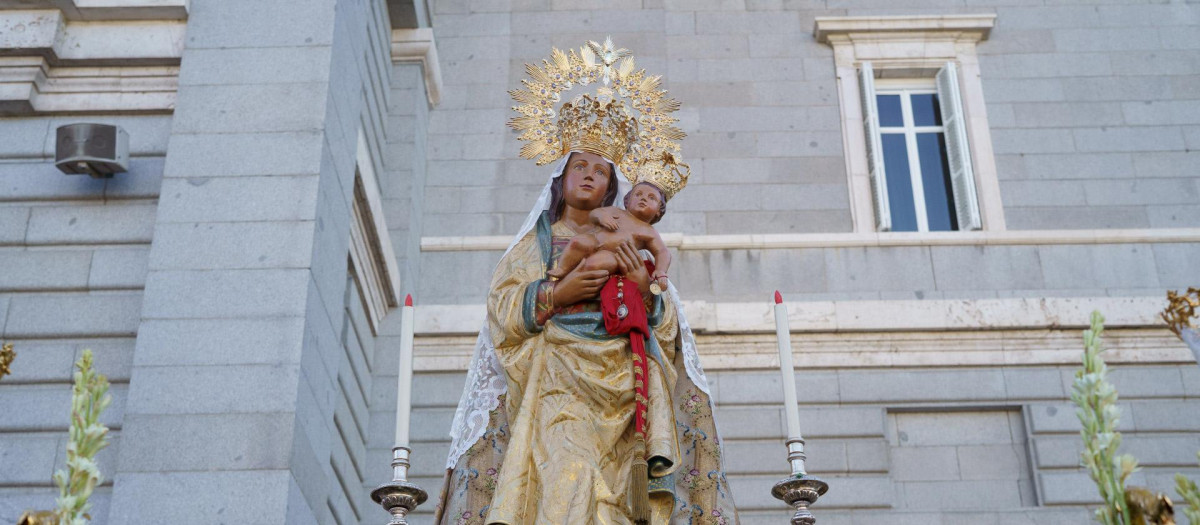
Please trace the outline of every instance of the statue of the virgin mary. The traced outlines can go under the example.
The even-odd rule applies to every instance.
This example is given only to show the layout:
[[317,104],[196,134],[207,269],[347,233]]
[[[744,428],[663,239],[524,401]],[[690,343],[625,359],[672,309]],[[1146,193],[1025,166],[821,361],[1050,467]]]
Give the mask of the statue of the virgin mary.
[[[518,114],[510,123],[526,142],[520,155],[555,166],[539,198],[493,274],[487,299],[487,317],[477,340],[464,391],[451,428],[452,442],[437,517],[438,524],[738,523],[726,478],[709,389],[676,288],[651,286],[644,255],[627,243],[615,251],[620,269],[612,274],[580,265],[558,281],[546,277],[573,236],[589,229],[588,214],[596,208],[620,203],[632,184],[648,183],[660,190],[661,206],[686,184],[687,166],[679,163],[681,133],[670,114],[679,107],[644,70],[635,71],[632,57],[608,40],[565,53],[556,49],[541,67],[530,65],[523,89],[512,91]],[[626,316],[605,309],[613,289],[629,291],[617,299],[643,313],[633,331],[613,332],[611,323]],[[574,87],[586,92],[559,104]]]

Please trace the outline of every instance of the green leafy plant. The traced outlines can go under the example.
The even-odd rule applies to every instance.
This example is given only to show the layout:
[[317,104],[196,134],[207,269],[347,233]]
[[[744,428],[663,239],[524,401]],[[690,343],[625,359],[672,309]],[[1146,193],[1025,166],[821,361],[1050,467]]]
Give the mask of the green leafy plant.
[[[1197,483],[1180,474],[1175,475],[1176,485],[1176,491],[1188,506],[1183,512],[1192,525],[1200,525],[1200,488],[1197,487]],[[1200,452],[1196,455],[1200,460]]]
[[1118,397],[1116,389],[1107,379],[1107,366],[1101,355],[1104,351],[1102,343],[1104,317],[1097,311],[1091,314],[1091,327],[1083,332],[1084,346],[1082,368],[1076,372],[1071,398],[1079,408],[1077,414],[1083,428],[1081,434],[1084,444],[1082,463],[1097,486],[1104,504],[1095,514],[1096,520],[1106,525],[1131,525],[1131,513],[1125,497],[1125,480],[1138,469],[1137,460],[1129,455],[1117,455],[1121,442],[1121,434],[1115,430],[1119,421],[1120,411],[1116,404]]
[[95,461],[95,455],[109,444],[108,428],[99,422],[100,413],[111,404],[112,398],[108,395],[109,383],[106,377],[93,370],[93,355],[91,350],[84,350],[82,357],[76,364],[72,402],[71,419],[67,449],[66,469],[55,472],[54,479],[59,488],[59,496],[56,501],[59,525],[85,525],[90,518],[87,513],[90,508],[89,498],[96,486],[102,482],[103,478]]

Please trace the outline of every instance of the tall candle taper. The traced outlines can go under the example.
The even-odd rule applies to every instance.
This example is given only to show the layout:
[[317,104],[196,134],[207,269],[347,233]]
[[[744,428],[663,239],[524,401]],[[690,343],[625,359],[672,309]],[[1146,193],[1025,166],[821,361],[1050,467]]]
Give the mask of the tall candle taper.
[[[778,348],[782,378],[782,382],[789,443],[793,440],[802,440],[799,422],[798,403],[795,385],[795,374],[786,306],[782,302],[781,294],[776,290],[774,312],[775,316]],[[803,461],[803,455],[799,461],[792,463],[793,473],[805,473]]]
[[414,311],[411,294],[405,297],[405,303],[401,310],[401,336],[399,352],[399,364],[397,398],[395,442],[395,447],[409,447],[409,426],[411,411],[411,389],[413,369],[413,361]]
[[411,410],[411,397],[413,358],[413,305],[411,295],[407,295],[401,315],[401,340],[399,352],[399,365],[397,401],[396,435],[391,464],[393,471],[393,480],[383,484],[372,491],[371,498],[393,516],[387,525],[407,525],[406,515],[427,499],[427,494],[423,489],[407,480],[410,453],[409,442],[409,425]]
[[828,490],[828,485],[821,480],[807,474],[805,464],[804,441],[800,432],[798,406],[795,384],[795,374],[786,307],[783,303],[781,293],[776,290],[774,309],[784,395],[785,411],[788,427],[787,447],[789,464],[792,475],[774,485],[772,495],[797,509],[790,522],[794,525],[815,525],[816,520],[808,507]]

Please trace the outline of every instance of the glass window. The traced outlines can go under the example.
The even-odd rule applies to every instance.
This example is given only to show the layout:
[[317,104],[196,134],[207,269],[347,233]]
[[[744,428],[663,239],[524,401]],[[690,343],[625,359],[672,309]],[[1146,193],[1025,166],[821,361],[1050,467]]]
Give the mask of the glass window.
[[928,231],[953,231],[958,229],[956,216],[952,209],[953,198],[949,167],[946,161],[947,155],[944,133],[917,133],[917,144],[924,196],[928,217]]
[[892,219],[892,231],[918,231],[918,225],[913,195],[908,152],[904,135],[893,133],[882,133],[881,140],[884,163],[887,174],[887,189],[889,196]]
[[930,93],[926,94],[912,94],[910,98],[912,104],[914,125],[917,126],[938,126],[942,125],[939,105],[936,94]]
[[903,127],[903,115],[901,103],[901,99],[899,95],[877,95],[877,101],[879,113],[880,127]]
[[879,112],[881,142],[893,231],[953,231],[958,229],[944,130],[936,91],[932,89],[878,89],[875,94]]

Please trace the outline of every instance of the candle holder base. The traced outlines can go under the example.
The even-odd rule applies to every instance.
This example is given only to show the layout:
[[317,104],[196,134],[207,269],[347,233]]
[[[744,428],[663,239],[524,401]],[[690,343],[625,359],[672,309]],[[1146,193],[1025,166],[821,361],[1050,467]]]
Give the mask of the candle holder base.
[[808,507],[817,501],[819,497],[827,492],[829,484],[819,479],[806,474],[798,477],[794,476],[777,482],[772,489],[772,495],[797,509],[790,522],[793,525],[816,525],[816,519]]
[[371,499],[379,504],[393,516],[387,525],[407,525],[406,515],[428,499],[428,494],[417,485],[401,480],[394,480],[379,486],[371,492]]

